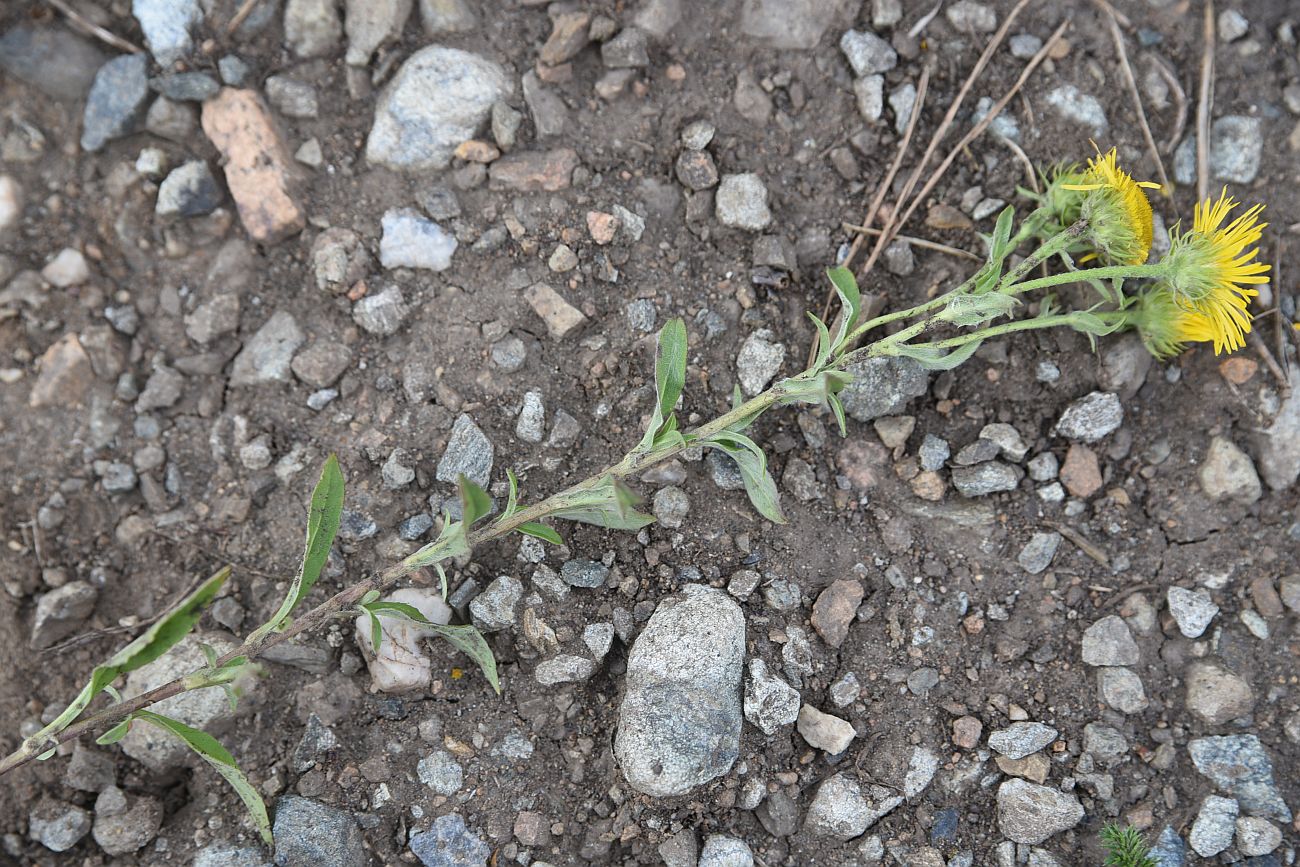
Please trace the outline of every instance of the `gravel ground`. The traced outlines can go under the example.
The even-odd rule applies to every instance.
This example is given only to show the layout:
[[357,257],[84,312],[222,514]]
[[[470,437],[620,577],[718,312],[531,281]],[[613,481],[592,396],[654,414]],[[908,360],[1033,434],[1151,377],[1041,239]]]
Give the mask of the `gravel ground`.
[[[461,472],[503,498],[508,467],[533,499],[580,479],[632,446],[653,406],[653,332],[674,315],[687,321],[691,347],[683,415],[695,424],[801,367],[834,265],[894,156],[927,63],[933,72],[916,139],[926,142],[1011,3],[948,2],[937,12],[898,0],[590,0],[260,0],[235,27],[235,0],[80,0],[75,16],[146,50],[106,44],[43,3],[18,0],[0,8],[0,499],[7,550],[0,564],[0,748],[7,751],[60,710],[93,668],[202,577],[229,562],[236,577],[175,654],[129,676],[123,691],[138,693],[203,664],[202,642],[224,651],[275,611],[296,565],[309,493],[324,456],[337,452],[347,475],[347,512],[315,601],[430,540]],[[346,620],[278,650],[235,712],[215,689],[174,699],[167,712],[212,732],[235,754],[272,809],[279,865],[925,865],[1100,864],[1100,828],[1114,820],[1144,829],[1163,867],[1194,863],[1294,864],[1300,800],[1300,516],[1300,403],[1254,348],[1222,360],[1203,347],[1168,364],[1153,363],[1136,338],[1043,334],[987,343],[963,368],[934,376],[896,359],[869,364],[846,396],[848,438],[815,410],[776,410],[757,425],[791,523],[767,526],[751,510],[734,463],[688,453],[638,482],[658,522],[634,534],[565,526],[563,547],[503,540],[452,568],[449,605],[423,575],[398,595],[437,622],[473,622],[488,635],[503,676],[499,698],[465,657],[411,628],[391,629],[378,656]],[[233,791],[159,732],[136,728],[117,746],[72,745],[0,785],[0,864],[270,865]],[[1112,146],[1141,178],[1155,177],[1103,13],[1092,5],[1040,0],[1024,9],[955,120],[960,132],[978,121],[1065,17],[1074,24],[988,134],[963,151],[906,232],[971,252],[1026,178],[1016,147],[1043,167]],[[1296,377],[1295,353],[1276,326],[1295,319],[1296,283],[1285,250],[1297,224],[1300,76],[1294,4],[1229,0],[1218,5],[1211,182],[1269,206],[1264,258],[1283,263],[1260,299],[1262,344]],[[1116,3],[1138,90],[1177,193],[1157,200],[1157,247],[1194,202],[1196,106],[1202,7],[1163,0]],[[863,284],[889,307],[909,306],[968,274],[970,261],[898,241]]]

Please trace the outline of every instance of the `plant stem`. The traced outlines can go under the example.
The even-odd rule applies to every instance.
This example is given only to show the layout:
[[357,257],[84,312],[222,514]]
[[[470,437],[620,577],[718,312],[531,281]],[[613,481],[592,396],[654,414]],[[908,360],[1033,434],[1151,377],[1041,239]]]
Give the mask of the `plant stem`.
[[1105,280],[1117,278],[1134,278],[1157,277],[1165,273],[1165,267],[1160,263],[1139,265],[1115,265],[1062,273],[1034,279],[1017,284],[1017,292],[1026,292],[1061,285],[1092,280]]

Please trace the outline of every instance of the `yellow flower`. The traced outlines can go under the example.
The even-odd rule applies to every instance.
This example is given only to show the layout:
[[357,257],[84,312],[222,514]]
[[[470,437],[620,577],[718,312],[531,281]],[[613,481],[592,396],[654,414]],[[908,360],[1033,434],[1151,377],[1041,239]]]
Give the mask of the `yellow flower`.
[[1105,154],[1100,153],[1089,161],[1089,166],[1080,182],[1063,184],[1062,189],[1089,193],[1082,201],[1081,215],[1089,220],[1089,233],[1098,249],[1107,259],[1118,264],[1143,264],[1147,261],[1153,237],[1153,212],[1143,188],[1160,188],[1157,183],[1136,181],[1117,165],[1117,150],[1113,148]]
[[1149,352],[1157,359],[1163,361],[1178,355],[1185,349],[1187,343],[1206,341],[1213,338],[1206,317],[1177,305],[1171,289],[1162,283],[1142,293],[1137,304],[1132,310],[1132,320]]
[[1229,215],[1239,204],[1227,195],[1226,187],[1217,201],[1209,199],[1196,206],[1192,231],[1182,233],[1171,231],[1171,249],[1163,261],[1173,301],[1184,310],[1197,315],[1185,329],[1197,335],[1187,339],[1213,342],[1216,354],[1242,348],[1250,328],[1249,300],[1259,292],[1246,286],[1268,282],[1269,265],[1256,261],[1259,241],[1266,224],[1258,221],[1264,206],[1254,205],[1224,225]]

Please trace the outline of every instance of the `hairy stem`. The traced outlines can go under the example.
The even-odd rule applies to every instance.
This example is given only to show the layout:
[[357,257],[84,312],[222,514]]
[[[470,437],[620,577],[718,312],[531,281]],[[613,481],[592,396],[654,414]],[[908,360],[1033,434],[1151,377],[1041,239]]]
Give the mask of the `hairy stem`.
[[1118,278],[1135,278],[1158,277],[1166,272],[1164,265],[1159,263],[1140,265],[1115,265],[1062,273],[1025,281],[1017,286],[1017,291],[1025,292],[1062,285],[1093,280],[1106,280]]

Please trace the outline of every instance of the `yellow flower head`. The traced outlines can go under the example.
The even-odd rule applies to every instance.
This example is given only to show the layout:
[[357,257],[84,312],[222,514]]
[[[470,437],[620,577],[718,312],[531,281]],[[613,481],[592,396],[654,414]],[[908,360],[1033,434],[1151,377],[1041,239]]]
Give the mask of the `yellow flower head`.
[[1268,282],[1269,265],[1256,261],[1259,241],[1266,224],[1258,221],[1264,206],[1254,205],[1224,225],[1229,215],[1239,204],[1227,195],[1226,187],[1217,201],[1209,199],[1196,206],[1192,231],[1188,232],[1171,231],[1171,249],[1163,261],[1167,269],[1166,278],[1173,301],[1184,310],[1198,315],[1188,327],[1198,335],[1187,339],[1213,342],[1216,354],[1243,348],[1246,335],[1251,330],[1248,304],[1257,291],[1247,286]]
[[1088,168],[1079,182],[1063,184],[1063,189],[1085,192],[1080,212],[1089,222],[1088,232],[1099,252],[1107,259],[1117,264],[1143,264],[1148,258],[1153,236],[1153,212],[1143,188],[1159,188],[1159,184],[1136,181],[1118,166],[1116,148],[1090,159]]

